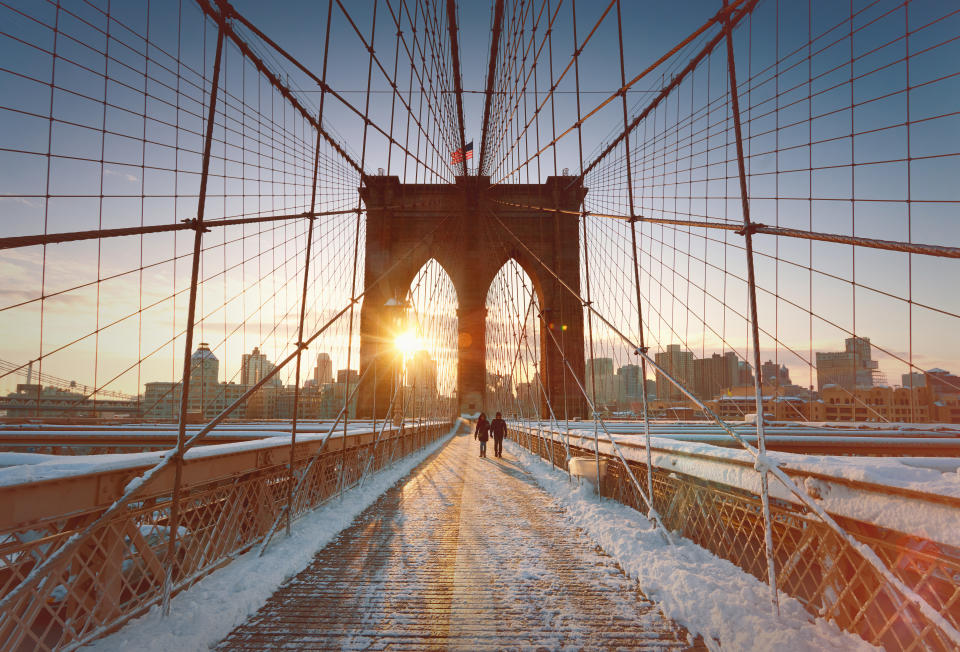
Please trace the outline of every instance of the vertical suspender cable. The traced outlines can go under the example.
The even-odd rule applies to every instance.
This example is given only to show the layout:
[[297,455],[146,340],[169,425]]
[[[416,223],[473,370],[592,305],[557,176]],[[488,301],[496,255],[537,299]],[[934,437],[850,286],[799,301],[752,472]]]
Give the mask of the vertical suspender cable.
[[[162,600],[162,615],[170,616],[170,595],[172,587],[174,566],[176,562],[177,536],[187,413],[189,398],[193,335],[202,244],[203,224],[210,158],[223,46],[223,16],[218,21],[217,42],[209,104],[196,219],[194,223],[195,233],[187,321],[185,332],[184,357],[178,429],[177,448],[174,454],[175,469],[168,538],[166,567]],[[202,378],[204,368],[202,360],[200,366]]]
[[[323,135],[318,128],[314,158],[311,193],[310,216],[308,222],[309,227],[304,264],[302,292],[298,331],[294,394],[294,405],[291,426],[291,443],[290,448],[286,519],[286,535],[290,535],[290,524],[293,512],[293,488],[295,481],[295,454],[299,409],[302,354],[306,348],[303,342],[304,326],[309,280],[309,273],[314,231],[320,151]],[[333,0],[329,0],[325,40],[322,79],[326,80]],[[322,87],[317,122],[322,125],[326,92],[326,86]]]
[[[592,311],[587,310],[589,340],[591,379],[591,398],[594,426],[595,459],[597,479],[597,493],[602,496],[603,490],[603,480],[600,472],[598,420],[596,394],[596,363],[594,349]],[[575,78],[577,115],[578,147],[580,170],[583,166],[582,130],[579,124],[581,117],[581,109],[579,75],[579,48],[576,24],[576,0],[572,0],[571,6],[572,12]],[[591,289],[588,244],[586,224],[586,214],[580,216],[582,229],[584,266],[584,275],[586,287],[586,304],[591,306]],[[581,199],[581,211],[585,212],[585,207]],[[556,146],[554,150],[556,157]]]
[[[729,14],[724,14],[723,21],[725,31],[731,101],[734,124],[744,227],[745,248],[748,280],[748,295],[750,310],[754,366],[754,379],[756,407],[756,426],[760,461],[766,454],[759,341],[759,329],[757,309],[755,273],[752,239],[752,225],[750,217],[741,123],[736,76],[732,31]],[[772,520],[769,501],[768,473],[763,463],[756,465],[761,474],[761,494],[765,533],[765,544],[772,608],[775,616],[779,616],[779,608],[772,534]]]
[[[358,197],[354,244],[354,255],[351,288],[351,303],[349,316],[348,345],[346,373],[343,437],[340,449],[341,453],[338,486],[339,495],[342,499],[344,470],[346,460],[345,449],[349,420],[350,370],[356,299],[356,280],[358,268],[359,244],[360,225],[362,212],[360,202],[363,200]],[[364,125],[360,167],[362,171],[365,167],[365,161],[369,120],[369,112],[374,51],[373,47],[375,32],[378,2],[375,0],[373,9],[368,64],[368,75],[366,96],[364,112]]]
[[[637,241],[631,153],[626,92],[621,93],[624,130],[625,155],[627,179],[627,187],[630,206],[630,223],[634,278],[637,308],[639,347],[646,350],[644,334],[644,329]],[[646,451],[647,481],[647,491],[651,504],[653,500],[651,439],[646,383],[647,367],[645,358],[640,357],[641,371],[639,380],[641,393]],[[621,6],[620,0],[617,0],[617,19],[621,76],[621,87],[626,87]]]

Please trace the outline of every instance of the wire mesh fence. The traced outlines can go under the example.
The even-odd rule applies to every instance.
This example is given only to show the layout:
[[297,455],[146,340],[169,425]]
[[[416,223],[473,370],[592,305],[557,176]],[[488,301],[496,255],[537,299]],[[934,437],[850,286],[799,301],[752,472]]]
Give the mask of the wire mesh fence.
[[[289,513],[293,520],[303,517],[341,491],[357,485],[365,477],[445,436],[451,423],[435,421],[388,430],[379,438],[376,432],[349,435],[345,440],[337,438],[324,452],[319,437],[299,443],[292,475],[288,466],[290,443],[262,441],[234,452],[209,450],[185,462],[175,558],[168,558],[174,479],[171,473],[145,485],[124,510],[98,525],[76,550],[41,575],[30,574],[93,521],[145,467],[140,466],[18,486],[0,488],[5,505],[17,504],[16,510],[5,511],[0,532],[0,598],[25,580],[32,588],[4,608],[0,618],[0,649],[71,649],[96,638],[144,612],[162,600],[166,573],[172,573],[174,592],[188,588],[199,579],[263,542],[280,516],[285,517],[291,483],[303,482]],[[56,499],[65,492],[75,495],[71,500]]]
[[[872,644],[891,650],[951,650],[955,646],[948,636],[865,560],[863,554],[808,510],[794,502],[771,499],[772,528],[778,590],[800,601],[810,615],[828,619]],[[653,467],[653,504],[663,526],[745,570],[764,583],[767,579],[764,520],[760,495],[754,493],[666,468]],[[835,516],[845,530],[876,553],[891,572],[925,600],[952,627],[960,626],[960,549],[951,542],[935,541],[863,521]],[[564,470],[569,456],[594,457],[594,450],[566,444],[561,435],[539,434],[530,428],[512,429],[512,438],[538,456]],[[644,513],[648,511],[619,457],[601,453],[607,462],[602,485],[603,495]],[[647,466],[631,459],[628,463],[636,477],[646,477]]]

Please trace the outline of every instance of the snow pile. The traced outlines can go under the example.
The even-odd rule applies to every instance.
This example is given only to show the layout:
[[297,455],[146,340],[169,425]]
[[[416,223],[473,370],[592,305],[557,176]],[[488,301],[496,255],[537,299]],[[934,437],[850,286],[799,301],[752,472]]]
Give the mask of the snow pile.
[[[767,451],[767,458],[788,472],[817,474],[814,479],[799,477],[800,486],[816,486],[815,497],[828,512],[906,533],[954,545],[960,526],[960,509],[955,505],[960,498],[960,461],[955,458],[867,458],[809,455]],[[655,467],[742,489],[760,495],[760,476],[756,471],[754,457],[744,450],[652,437],[652,460]],[[624,457],[645,464],[646,456],[642,435],[614,435]],[[780,482],[770,480],[771,497],[795,503],[800,501]],[[592,437],[570,436],[570,445],[590,449],[594,446]],[[599,443],[600,453],[615,454],[608,440],[603,435]]]
[[120,470],[154,466],[164,458],[166,451],[152,452],[66,456],[19,453],[4,453],[0,465],[0,487],[10,486],[35,482]]
[[779,649],[795,651],[850,650],[875,650],[857,636],[844,632],[825,620],[813,618],[798,601],[780,593],[780,619],[774,618],[771,612],[769,587],[730,562],[717,557],[686,539],[674,537],[676,545],[669,545],[641,514],[621,504],[596,497],[588,483],[570,484],[565,472],[555,470],[509,439],[506,445],[543,488],[554,496],[564,507],[571,526],[583,529],[634,578],[645,595],[658,604],[667,616],[703,638],[710,649],[749,650],[767,651]]
[[[956,458],[888,457],[869,457],[814,455],[769,451],[768,456],[780,466],[792,470],[828,475],[836,478],[898,488],[950,497],[960,498],[960,484],[956,478],[960,461]],[[655,436],[651,438],[653,447],[683,453],[702,455],[719,460],[735,460],[753,463],[754,459],[747,451],[737,448],[722,448],[710,444],[680,441]],[[616,442],[644,446],[644,436],[636,434],[615,434]],[[583,437],[571,436],[570,443],[580,446],[593,448],[593,439],[591,435]],[[628,453],[629,448],[623,447],[624,455],[640,460],[645,460],[645,451],[636,449]],[[601,433],[601,447],[605,445],[606,436]]]
[[[81,455],[47,455],[24,453],[0,453],[0,487],[129,469],[139,469],[154,466],[170,453],[172,449],[148,452]],[[289,446],[290,434],[278,434],[245,441],[207,445],[198,445],[186,452],[184,459],[193,460],[265,449]],[[327,434],[297,434],[297,444],[323,440]],[[332,440],[344,436],[341,430],[328,435]],[[385,434],[395,430],[386,430]]]
[[0,468],[5,468],[14,466],[38,464],[40,463],[59,460],[62,457],[54,455],[31,453],[9,452],[0,452]]
[[317,550],[321,549],[384,492],[445,443],[459,427],[459,422],[445,437],[372,476],[362,487],[345,492],[342,500],[332,500],[316,511],[295,522],[289,538],[285,538],[282,532],[278,533],[263,557],[258,557],[259,546],[235,559],[226,567],[211,574],[189,589],[172,598],[170,618],[162,618],[159,606],[155,606],[144,616],[132,621],[119,631],[90,645],[93,650],[126,651],[206,650],[214,646],[234,628],[258,610],[283,582],[297,574],[309,564]]

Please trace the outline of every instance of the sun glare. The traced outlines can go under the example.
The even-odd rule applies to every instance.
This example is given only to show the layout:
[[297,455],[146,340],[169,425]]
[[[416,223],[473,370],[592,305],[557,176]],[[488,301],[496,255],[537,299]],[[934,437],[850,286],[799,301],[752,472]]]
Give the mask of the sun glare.
[[413,331],[407,331],[398,335],[395,340],[395,346],[398,351],[408,356],[413,354],[419,348],[419,341],[416,335]]

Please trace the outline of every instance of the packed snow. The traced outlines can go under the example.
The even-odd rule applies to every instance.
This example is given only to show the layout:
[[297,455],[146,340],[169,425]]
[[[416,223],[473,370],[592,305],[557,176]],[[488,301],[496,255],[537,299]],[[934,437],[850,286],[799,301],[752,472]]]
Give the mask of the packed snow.
[[[82,455],[49,455],[7,452],[0,453],[0,487],[120,470],[148,468],[154,466],[169,454],[169,450],[132,453]],[[187,460],[200,459],[249,451],[289,446],[290,434],[280,433],[246,441],[207,445],[198,445],[188,451],[183,457]],[[323,440],[326,434],[308,434],[298,433],[297,442],[302,443]],[[343,436],[342,430],[338,430],[329,436],[334,439]],[[395,430],[390,428],[385,434]],[[371,432],[367,429],[360,432]]]
[[[767,459],[789,473],[814,474],[813,478],[800,478],[799,482],[828,512],[956,546],[960,529],[960,458],[895,458],[807,455],[767,451]],[[745,450],[718,447],[703,443],[684,442],[653,436],[651,442],[653,466],[742,489],[756,494],[760,493],[760,475],[756,472],[754,457]],[[613,433],[624,456],[643,463],[646,459],[643,435]],[[593,450],[593,434],[579,430],[570,433],[569,445]],[[771,480],[770,489],[772,497],[796,503],[801,502],[779,482]],[[601,432],[599,444],[601,453],[615,453],[608,439]],[[554,437],[563,441],[563,435],[554,433]]]
[[713,650],[769,651],[779,649],[799,652],[831,650],[846,651],[875,649],[857,636],[841,631],[832,623],[812,617],[797,600],[780,594],[780,618],[772,615],[769,587],[733,564],[680,537],[672,537],[674,545],[669,544],[647,519],[637,512],[619,503],[597,497],[588,483],[571,482],[564,471],[553,468],[509,439],[506,445],[543,488],[563,505],[570,525],[584,530],[635,579],[646,596],[660,605],[666,615],[696,634],[702,635],[706,644]]

